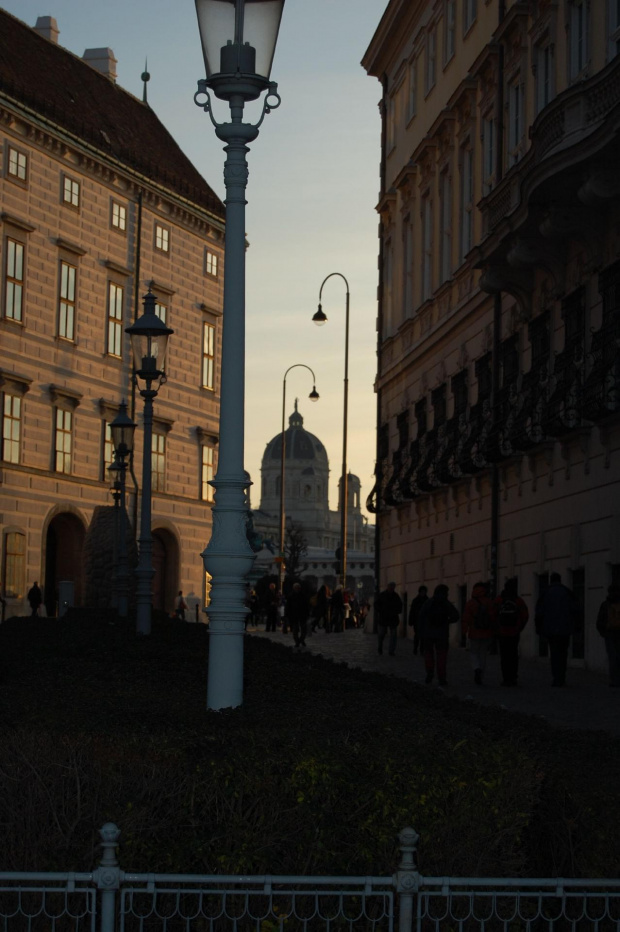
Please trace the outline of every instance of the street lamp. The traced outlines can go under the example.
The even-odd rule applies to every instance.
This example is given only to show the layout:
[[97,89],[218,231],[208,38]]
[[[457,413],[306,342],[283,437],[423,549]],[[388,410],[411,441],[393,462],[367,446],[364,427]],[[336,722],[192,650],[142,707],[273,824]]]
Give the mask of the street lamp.
[[342,462],[341,497],[341,517],[340,574],[342,586],[346,589],[347,557],[347,533],[348,499],[347,446],[348,416],[348,367],[349,345],[349,304],[350,300],[349,285],[345,276],[338,272],[328,274],[320,286],[318,310],[311,319],[319,326],[324,325],[328,319],[322,310],[321,299],[323,287],[330,277],[337,276],[343,279],[346,287],[345,326],[345,356],[344,381],[343,447]]
[[110,423],[110,428],[115,456],[115,461],[109,468],[110,473],[114,475],[114,496],[116,516],[115,525],[117,545],[116,574],[116,606],[120,617],[125,618],[128,613],[129,576],[127,561],[127,541],[125,499],[125,478],[127,466],[125,459],[133,452],[133,439],[136,425],[127,414],[127,405],[124,400],[120,403],[117,417]]
[[[136,629],[138,634],[147,635],[151,633],[152,591],[152,580],[154,573],[152,562],[151,497],[153,401],[166,378],[164,368],[168,339],[173,332],[155,313],[156,298],[150,290],[143,299],[144,313],[126,331],[130,336],[134,360],[135,376],[145,382],[145,388],[139,391],[144,400],[144,422],[141,513],[136,595]],[[119,438],[124,437],[122,425],[119,429]],[[152,384],[157,383],[156,389]]]
[[286,448],[285,415],[286,377],[292,368],[302,367],[311,372],[313,380],[313,388],[308,398],[315,403],[320,397],[316,389],[316,378],[312,369],[308,366],[304,364],[294,364],[286,370],[283,380],[282,405],[281,457],[280,492],[280,538],[279,569],[279,581],[280,591],[282,594],[283,588],[285,566],[284,561],[285,537],[285,458]]
[[[277,86],[269,78],[283,7],[285,0],[195,0],[207,77],[199,82],[194,101],[208,113],[218,138],[225,143],[224,179],[226,190],[225,258],[219,459],[217,474],[212,484],[216,490],[211,539],[203,554],[205,569],[214,578],[209,613],[210,638],[207,705],[211,710],[240,706],[243,696],[243,657],[245,578],[252,568],[254,556],[246,536],[247,511],[244,470],[245,265],[245,198],[248,170],[246,158],[249,143],[256,138],[265,115],[280,104]],[[260,97],[266,90],[261,117],[256,124],[242,122],[245,104]],[[214,117],[209,91],[229,104],[231,122],[219,123]]]

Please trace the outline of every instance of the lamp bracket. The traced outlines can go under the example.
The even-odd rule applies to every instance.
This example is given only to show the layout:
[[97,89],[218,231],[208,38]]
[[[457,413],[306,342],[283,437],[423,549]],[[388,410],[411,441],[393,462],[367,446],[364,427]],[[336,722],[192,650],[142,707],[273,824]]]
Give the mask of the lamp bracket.
[[[207,79],[200,79],[198,82],[198,89],[194,96],[194,103],[206,112],[207,112],[213,125],[216,129],[233,125],[238,133],[240,123],[231,124],[219,123],[214,116],[212,103]],[[263,101],[263,108],[261,116],[259,120],[256,124],[240,124],[246,126],[254,132],[258,130],[267,114],[279,107],[281,103],[281,98],[277,90],[277,82],[270,82],[267,86],[267,92]],[[206,96],[206,100],[200,99]],[[256,138],[253,132],[252,138]]]

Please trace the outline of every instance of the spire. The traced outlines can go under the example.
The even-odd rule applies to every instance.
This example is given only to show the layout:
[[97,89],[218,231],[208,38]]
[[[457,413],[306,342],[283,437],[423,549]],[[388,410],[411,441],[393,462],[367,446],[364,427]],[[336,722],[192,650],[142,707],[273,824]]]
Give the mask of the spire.
[[145,104],[148,103],[147,98],[147,84],[150,79],[150,75],[147,70],[148,60],[149,59],[145,59],[145,67],[144,71],[141,76],[141,80],[143,81],[143,101]]
[[289,420],[289,428],[303,428],[303,417],[299,414],[298,407],[298,400],[296,397],[294,404],[294,412],[290,415]]

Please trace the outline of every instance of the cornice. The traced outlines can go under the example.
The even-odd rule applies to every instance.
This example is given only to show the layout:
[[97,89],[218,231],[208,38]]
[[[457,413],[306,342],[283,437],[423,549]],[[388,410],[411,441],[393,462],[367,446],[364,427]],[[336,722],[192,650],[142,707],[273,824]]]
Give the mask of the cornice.
[[86,256],[87,250],[77,244],[76,244],[61,237],[57,237],[54,241],[57,247],[78,256]]
[[69,408],[74,409],[78,407],[83,397],[82,393],[63,387],[58,386],[54,384],[50,384],[48,390],[53,404],[58,405],[63,405]]
[[9,224],[14,227],[29,233],[34,231],[36,227],[20,218],[7,212],[2,212],[0,215],[0,219],[5,223]]

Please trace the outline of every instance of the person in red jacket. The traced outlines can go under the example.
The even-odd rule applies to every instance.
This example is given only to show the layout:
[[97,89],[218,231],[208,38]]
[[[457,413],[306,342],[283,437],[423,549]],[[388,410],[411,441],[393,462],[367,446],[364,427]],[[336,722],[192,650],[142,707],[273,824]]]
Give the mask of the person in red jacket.
[[519,659],[518,648],[520,635],[527,623],[529,616],[529,612],[525,603],[518,595],[518,582],[516,578],[507,579],[501,594],[494,603],[499,645],[503,686],[514,687],[518,685],[518,665]]
[[496,635],[495,618],[495,608],[493,602],[488,596],[487,583],[479,582],[473,586],[471,599],[467,602],[463,613],[462,626],[463,633],[469,640],[470,655],[474,672],[474,682],[478,685],[482,685],[487,655]]

